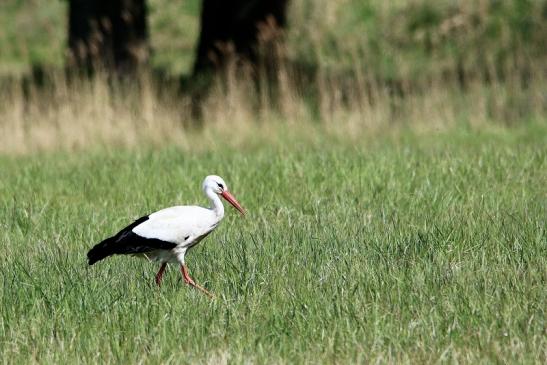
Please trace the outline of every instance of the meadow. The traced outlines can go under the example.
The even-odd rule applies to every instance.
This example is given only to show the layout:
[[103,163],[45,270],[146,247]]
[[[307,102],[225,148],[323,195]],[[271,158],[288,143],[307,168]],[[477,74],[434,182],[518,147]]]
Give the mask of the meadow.
[[[278,144],[234,149],[227,146],[193,153],[174,147],[128,151],[94,151],[1,159],[2,178],[0,187],[2,226],[0,357],[9,363],[105,362],[110,363],[235,363],[398,362],[483,362],[542,363],[546,356],[545,315],[547,267],[545,183],[547,129],[543,124],[515,130],[476,131],[463,129],[417,136],[410,132],[395,137],[375,138],[352,145],[318,137],[314,142]],[[203,176],[213,172],[225,177],[231,189],[250,213],[243,220],[232,208],[218,230],[189,254],[187,261],[194,277],[217,295],[214,301],[184,285],[177,268],[169,268],[161,290],[154,286],[155,264],[120,256],[88,268],[85,253],[96,242],[145,213],[180,203],[206,203],[199,188]]]
[[[292,65],[280,65],[273,93],[232,68],[209,90],[199,122],[192,117],[192,99],[175,85],[144,71],[134,83],[113,80],[100,73],[88,80],[68,80],[62,71],[65,2],[8,0],[0,5],[0,50],[0,258],[0,363],[218,364],[237,363],[279,364],[290,363],[511,363],[544,364],[547,360],[547,186],[547,103],[545,99],[544,2],[514,1],[501,2],[445,1],[294,1],[285,52],[289,59],[314,65],[313,78],[303,85]],[[194,279],[216,294],[214,301],[184,284],[177,267],[168,267],[161,289],[153,282],[158,266],[132,257],[114,257],[89,268],[85,256],[90,247],[142,215],[176,204],[207,204],[200,188],[205,175],[220,174],[249,213],[244,219],[230,206],[221,226],[187,255],[187,264]],[[197,28],[198,1],[150,1],[154,67],[176,76],[189,71]],[[45,67],[44,81],[34,84],[30,71],[36,63]]]

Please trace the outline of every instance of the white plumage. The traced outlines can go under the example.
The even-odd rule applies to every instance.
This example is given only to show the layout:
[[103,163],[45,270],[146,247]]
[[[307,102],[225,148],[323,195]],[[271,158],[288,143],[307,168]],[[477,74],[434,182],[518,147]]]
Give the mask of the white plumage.
[[152,238],[175,243],[179,246],[184,247],[192,243],[195,238],[203,235],[215,228],[220,221],[222,217],[218,217],[212,210],[206,208],[195,206],[176,206],[161,210],[150,215],[148,220],[133,228],[133,232],[145,238]]

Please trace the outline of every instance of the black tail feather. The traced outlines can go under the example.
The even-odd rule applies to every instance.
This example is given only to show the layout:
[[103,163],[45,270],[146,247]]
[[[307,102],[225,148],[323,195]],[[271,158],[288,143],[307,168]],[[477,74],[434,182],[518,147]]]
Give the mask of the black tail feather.
[[133,254],[144,253],[160,249],[166,250],[170,250],[176,247],[176,243],[164,241],[158,239],[141,237],[133,232],[132,229],[144,221],[148,220],[148,216],[140,218],[116,234],[115,236],[108,238],[97,244],[87,254],[89,266],[109,256],[116,254]]
[[92,265],[98,261],[103,259],[116,253],[115,247],[113,240],[113,236],[104,240],[96,245],[88,252],[87,256],[89,265]]
[[175,243],[163,241],[158,239],[146,238],[140,236],[130,231],[123,234],[108,238],[94,246],[87,254],[89,265],[91,265],[109,256],[116,254],[134,254],[145,253],[160,249],[165,250],[170,250],[176,247]]
[[131,233],[132,229],[141,223],[149,219],[149,216],[143,216],[132,223],[113,236],[108,238],[97,244],[89,251],[87,255],[88,259],[89,265],[93,265],[94,263],[114,254],[123,253],[118,243],[124,241],[124,237]]

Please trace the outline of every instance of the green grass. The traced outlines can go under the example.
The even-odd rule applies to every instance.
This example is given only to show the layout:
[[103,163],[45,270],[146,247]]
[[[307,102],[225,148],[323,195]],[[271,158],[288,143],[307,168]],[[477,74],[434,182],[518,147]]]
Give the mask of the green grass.
[[[1,216],[0,259],[0,358],[9,363],[197,363],[303,363],[390,362],[429,363],[446,360],[459,362],[544,363],[547,262],[546,212],[546,125],[527,126],[516,129],[472,130],[460,127],[448,132],[417,134],[408,132],[396,137],[369,138],[351,146],[326,137],[312,142],[263,145],[237,149],[219,146],[194,154],[170,146],[160,150],[104,151],[70,154],[62,152],[24,157],[0,157],[0,212]],[[169,268],[161,290],[152,284],[157,266],[131,257],[115,257],[88,268],[85,253],[93,244],[143,214],[173,204],[206,203],[199,188],[202,178],[209,173],[219,173],[250,214],[242,220],[232,208],[220,228],[186,256],[193,277],[218,295],[214,301],[184,285],[176,268]]]

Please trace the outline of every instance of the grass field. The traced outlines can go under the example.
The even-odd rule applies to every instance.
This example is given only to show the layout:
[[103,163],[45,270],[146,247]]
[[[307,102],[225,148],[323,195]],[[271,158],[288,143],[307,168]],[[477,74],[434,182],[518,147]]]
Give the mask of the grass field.
[[[547,277],[546,192],[547,129],[544,124],[533,123],[518,127],[473,129],[461,126],[448,131],[419,134],[408,131],[347,144],[331,137],[320,137],[305,143],[287,136],[285,144],[252,145],[236,149],[221,145],[193,153],[176,147],[96,150],[72,154],[64,152],[15,157],[0,157],[1,273],[0,357],[4,363],[250,363],[443,362],[545,363],[547,353],[545,284]],[[116,257],[88,268],[85,253],[93,244],[143,214],[174,204],[206,203],[199,188],[202,178],[211,172],[221,174],[249,213],[244,220],[231,208],[221,227],[188,255],[187,262],[195,278],[218,295],[213,301],[184,285],[176,268],[169,268],[163,288],[154,287],[155,265],[130,257]]]

